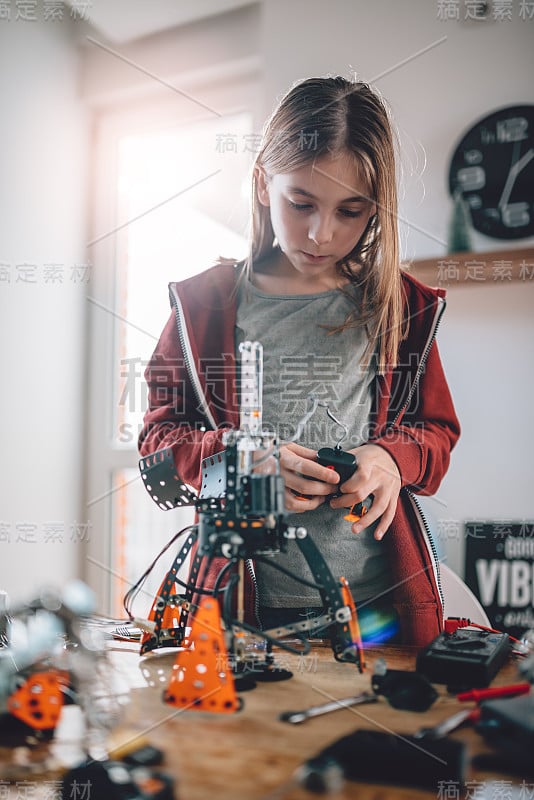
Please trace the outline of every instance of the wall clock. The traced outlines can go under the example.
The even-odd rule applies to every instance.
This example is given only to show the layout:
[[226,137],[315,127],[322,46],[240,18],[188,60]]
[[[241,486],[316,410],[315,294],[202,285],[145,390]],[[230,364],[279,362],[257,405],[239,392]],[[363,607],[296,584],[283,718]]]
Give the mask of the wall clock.
[[517,239],[534,236],[534,105],[516,105],[502,108],[479,120],[467,131],[454,150],[449,169],[449,190],[452,196],[460,190],[469,207],[474,228],[487,236],[500,239]]

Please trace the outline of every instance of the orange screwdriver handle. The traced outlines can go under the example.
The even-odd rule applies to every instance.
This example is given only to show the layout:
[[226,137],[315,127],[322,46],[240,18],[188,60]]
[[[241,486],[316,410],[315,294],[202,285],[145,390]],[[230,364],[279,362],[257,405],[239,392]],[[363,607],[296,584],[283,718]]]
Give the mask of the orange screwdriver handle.
[[364,500],[353,505],[349,512],[344,517],[346,520],[352,523],[357,522],[368,513],[373,503],[374,498],[373,494],[369,494]]

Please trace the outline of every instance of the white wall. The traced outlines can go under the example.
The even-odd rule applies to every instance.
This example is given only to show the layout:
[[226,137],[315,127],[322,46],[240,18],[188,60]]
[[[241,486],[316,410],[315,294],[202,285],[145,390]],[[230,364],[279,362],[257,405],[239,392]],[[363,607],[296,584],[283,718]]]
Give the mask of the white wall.
[[451,467],[431,508],[437,522],[440,542],[452,568],[462,575],[464,546],[463,522],[467,520],[494,521],[534,521],[534,506],[532,490],[532,454],[534,450],[534,416],[533,412],[534,378],[532,367],[534,360],[534,283],[454,288],[449,289],[447,310],[439,334],[441,352],[462,427],[462,435],[452,456]]
[[[314,75],[339,74],[370,82],[379,89],[390,106],[398,128],[404,173],[401,182],[400,218],[405,221],[405,258],[423,258],[445,254],[450,205],[447,187],[448,164],[456,143],[475,120],[504,105],[534,102],[534,20],[523,20],[519,15],[520,2],[514,2],[511,21],[464,21],[465,3],[459,1],[460,21],[438,19],[438,4],[432,0],[408,0],[404,2],[353,0],[268,0],[263,5],[262,49],[265,67],[265,114],[294,81]],[[427,502],[439,534],[439,544],[450,565],[462,574],[464,545],[463,524],[466,520],[534,520],[531,455],[534,450],[534,420],[532,411],[534,336],[534,282],[508,285],[454,286],[448,291],[448,307],[437,339],[464,432],[436,500]],[[478,235],[473,237],[474,249],[485,251],[506,248],[510,244]],[[515,246],[532,246],[534,239],[518,241]]]
[[[68,578],[79,575],[83,544],[73,540],[85,519],[81,510],[84,350],[85,284],[74,268],[85,263],[88,119],[77,98],[78,59],[71,19],[46,21],[40,8],[34,21],[16,20],[14,3],[11,20],[0,20],[0,101],[3,113],[0,134],[0,260],[3,280],[0,284],[0,371],[2,386],[0,405],[0,588],[7,590],[13,602],[29,597],[46,582],[61,586]],[[63,283],[52,283],[46,264],[56,263]],[[25,263],[31,265],[26,272],[16,267]],[[26,283],[19,279],[24,274],[34,282]]]
[[[458,2],[460,21],[438,19],[438,6],[455,5],[429,0],[372,0],[289,0],[267,0],[263,4],[262,50],[265,67],[265,112],[269,113],[274,103],[294,81],[314,75],[338,74],[372,83],[389,103],[397,126],[403,155],[404,176],[401,187],[406,196],[400,205],[400,217],[408,222],[405,258],[422,258],[443,254],[450,208],[447,186],[448,161],[457,142],[474,121],[501,106],[534,102],[533,74],[534,66],[534,19],[524,21],[519,15],[520,2],[513,2],[511,21],[494,21],[490,14],[487,22],[464,21],[466,3]],[[500,245],[497,240],[480,237],[475,241],[476,249],[494,249]]]

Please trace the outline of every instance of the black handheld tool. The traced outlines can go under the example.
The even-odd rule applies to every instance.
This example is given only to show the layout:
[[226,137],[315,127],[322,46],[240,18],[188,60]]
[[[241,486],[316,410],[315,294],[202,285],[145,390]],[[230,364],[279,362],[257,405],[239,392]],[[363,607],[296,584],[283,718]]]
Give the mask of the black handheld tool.
[[[319,449],[317,456],[317,462],[323,466],[335,470],[340,476],[340,480],[336,491],[329,497],[337,497],[341,495],[339,487],[354,474],[357,468],[357,461],[354,454],[344,451],[341,447],[337,446],[333,448],[327,447]],[[369,511],[372,505],[374,497],[371,493],[364,500],[353,505],[350,510],[345,516],[345,519],[350,522],[357,522]]]
[[460,787],[464,785],[467,765],[466,747],[463,742],[450,738],[422,739],[409,734],[395,735],[373,730],[357,730],[325,748],[319,753],[299,767],[295,776],[297,782],[309,791],[323,793],[339,788],[343,778],[354,780],[412,786],[431,789],[435,789],[441,781],[457,783]]

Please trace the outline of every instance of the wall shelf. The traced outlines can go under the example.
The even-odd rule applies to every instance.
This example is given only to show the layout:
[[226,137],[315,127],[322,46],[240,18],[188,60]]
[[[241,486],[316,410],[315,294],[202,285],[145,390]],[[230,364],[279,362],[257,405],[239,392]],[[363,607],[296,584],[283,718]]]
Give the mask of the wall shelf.
[[415,260],[407,265],[407,271],[427,285],[451,288],[455,286],[498,286],[511,283],[534,284],[534,247],[526,248],[480,252],[468,252],[456,253],[428,259]]

